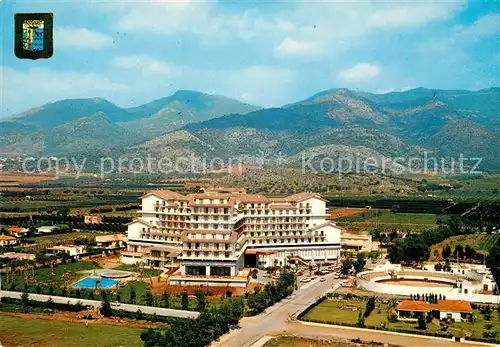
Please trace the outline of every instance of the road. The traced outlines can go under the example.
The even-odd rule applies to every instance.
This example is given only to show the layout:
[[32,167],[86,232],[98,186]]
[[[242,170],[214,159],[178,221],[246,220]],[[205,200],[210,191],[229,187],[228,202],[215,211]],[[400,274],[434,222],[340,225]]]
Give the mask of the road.
[[333,285],[342,282],[339,279],[335,280],[332,274],[325,276],[326,282],[321,282],[317,279],[308,283],[297,290],[288,298],[268,309],[263,313],[254,317],[243,318],[240,322],[241,329],[234,330],[228,335],[224,336],[219,343],[214,344],[214,346],[226,346],[234,347],[239,346],[243,347],[250,346],[262,337],[268,335],[273,335],[286,331],[286,325],[285,321],[293,314],[306,308],[311,304],[315,302],[318,298],[331,289]]
[[[250,347],[263,337],[281,334],[293,335],[295,334],[307,337],[315,337],[349,339],[359,338],[365,341],[374,341],[403,346],[457,346],[464,345],[450,340],[438,339],[415,335],[406,335],[366,329],[356,329],[345,327],[303,324],[297,321],[289,320],[290,317],[306,308],[327,292],[338,286],[342,280],[335,280],[332,274],[325,276],[326,282],[321,282],[317,279],[300,288],[290,297],[270,308],[263,313],[255,317],[243,318],[240,322],[241,328],[232,331],[224,336],[218,341],[213,343],[212,347]],[[484,344],[471,344],[467,346],[484,346]]]
[[[111,307],[114,309],[121,309],[125,311],[134,312],[140,309],[142,313],[149,314],[155,313],[159,316],[167,316],[183,318],[196,318],[199,314],[198,312],[169,309],[164,308],[135,305],[120,303],[119,304],[111,303]],[[75,305],[78,301],[87,306],[101,307],[101,301],[56,296],[52,296],[39,294],[34,294],[30,293],[28,299],[37,301],[46,302],[51,297],[54,303],[66,304],[69,303]],[[21,292],[5,291],[0,291],[0,296],[20,299],[22,294]]]

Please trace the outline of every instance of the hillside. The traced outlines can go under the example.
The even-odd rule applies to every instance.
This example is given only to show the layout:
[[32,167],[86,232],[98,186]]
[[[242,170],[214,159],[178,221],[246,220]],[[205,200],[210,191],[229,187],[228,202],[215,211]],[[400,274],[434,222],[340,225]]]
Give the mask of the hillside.
[[179,91],[170,96],[133,108],[123,109],[103,99],[65,100],[30,110],[0,123],[0,151],[37,155],[85,154],[92,149],[94,154],[105,153],[128,157],[139,156],[166,157],[173,159],[188,156],[198,160],[216,158],[269,165],[303,166],[304,158],[312,158],[310,162],[317,167],[325,159],[336,162],[340,160],[363,161],[372,158],[376,161],[368,166],[381,168],[384,161],[390,162],[389,166],[395,167],[394,160],[401,157],[404,162],[410,157],[423,158],[424,153],[440,158],[453,158],[458,161],[460,155],[471,158],[483,158],[481,170],[500,170],[500,133],[499,112],[500,88],[493,88],[477,91],[453,90],[436,90],[419,88],[402,92],[376,94],[340,89],[331,89],[316,94],[304,100],[281,107],[263,109],[221,96],[189,91]]
[[134,108],[121,108],[102,98],[64,100],[34,108],[0,122],[0,152],[19,153],[27,155],[65,155],[77,153],[83,154],[91,149],[105,152],[114,148],[123,148],[155,137],[167,131],[175,130],[187,124],[202,121],[232,113],[242,114],[259,109],[259,107],[243,103],[223,96],[211,95],[193,91],[179,91],[172,95]]
[[[371,157],[379,162],[388,158],[416,156],[422,159],[424,152],[439,157],[454,157],[457,161],[461,153],[466,157],[483,157],[482,169],[500,170],[499,133],[493,129],[497,116],[482,113],[476,102],[478,98],[500,98],[499,89],[478,92],[450,91],[435,91],[419,88],[408,92],[379,95],[352,91],[344,89],[334,89],[319,93],[305,100],[279,108],[264,109],[243,115],[230,115],[185,126],[182,130],[183,142],[177,143],[169,137],[177,138],[178,132],[170,133],[142,145],[139,154],[165,152],[165,148],[174,149],[182,147],[190,153],[199,157],[216,155],[222,158],[241,158],[251,162],[285,156],[287,163],[293,166],[301,165],[304,155],[317,164],[324,158],[333,158],[335,162],[341,158],[353,160]],[[480,115],[481,122],[476,122],[469,117],[473,113]],[[464,94],[472,100],[470,109],[466,110],[467,103]],[[460,109],[455,109],[456,101],[460,100]],[[435,95],[443,95],[442,100]],[[490,105],[496,101],[490,100]]]

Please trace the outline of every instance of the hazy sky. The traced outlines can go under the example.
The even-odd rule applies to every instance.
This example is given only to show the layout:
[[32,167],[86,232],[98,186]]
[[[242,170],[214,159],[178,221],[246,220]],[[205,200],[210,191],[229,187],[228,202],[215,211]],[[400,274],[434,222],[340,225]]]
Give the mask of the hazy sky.
[[[321,90],[340,87],[376,92],[398,91],[416,87],[478,89],[500,85],[498,66],[500,62],[499,36],[500,26],[498,1],[373,1],[185,1],[170,2],[162,1],[28,1],[2,0],[0,4],[1,16],[2,53],[1,70],[2,88],[1,110],[4,117],[45,103],[67,98],[88,97],[104,97],[121,106],[133,106],[169,95],[182,88],[220,94],[263,106],[277,106],[305,98]],[[54,55],[50,60],[17,60],[13,52],[14,12],[54,12]]]

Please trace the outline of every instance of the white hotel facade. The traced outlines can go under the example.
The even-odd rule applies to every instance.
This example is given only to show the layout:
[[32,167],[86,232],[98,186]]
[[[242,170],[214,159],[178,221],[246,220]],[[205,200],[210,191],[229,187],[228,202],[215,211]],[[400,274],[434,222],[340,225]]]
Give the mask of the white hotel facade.
[[304,262],[317,261],[321,262],[337,260],[340,254],[340,230],[334,223],[326,221],[326,201],[316,194],[310,193],[301,193],[281,198],[272,198],[257,194],[247,194],[241,191],[233,192],[213,192],[184,195],[166,190],[155,190],[141,197],[142,203],[138,218],[128,224],[128,240],[127,251],[122,252],[122,262],[127,263],[143,262],[147,265],[159,268],[172,267],[180,267],[180,271],[169,277],[170,284],[198,284],[202,282],[213,286],[219,281],[231,285],[242,285],[247,279],[238,279],[240,270],[244,267],[283,265],[291,258]]

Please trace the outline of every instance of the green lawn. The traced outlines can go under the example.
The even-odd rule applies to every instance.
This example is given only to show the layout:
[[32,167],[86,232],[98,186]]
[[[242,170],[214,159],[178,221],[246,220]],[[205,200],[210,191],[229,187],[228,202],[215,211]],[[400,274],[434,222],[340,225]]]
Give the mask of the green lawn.
[[[350,325],[357,323],[359,312],[365,312],[367,299],[355,300],[328,299],[323,302],[314,308],[302,318],[306,321],[313,321],[323,323],[340,324],[344,323]],[[456,336],[472,336],[476,338],[481,338],[487,324],[491,324],[494,328],[490,329],[498,333],[497,338],[500,342],[500,316],[497,310],[492,313],[490,321],[486,321],[484,316],[478,310],[474,310],[473,317],[473,322],[457,322],[449,324],[446,333],[450,333]],[[384,304],[377,299],[376,307],[372,312],[365,320],[366,327],[379,327],[383,324],[389,324],[389,330],[407,330],[410,332],[417,329],[417,323],[401,321],[393,322],[388,322],[387,314],[390,310],[389,304]],[[427,324],[427,331],[434,333],[443,333],[438,321],[434,320],[433,322]],[[350,307],[357,307],[356,311],[351,310]]]
[[[34,278],[32,270],[20,271],[16,271],[14,275],[14,290],[22,291],[24,289],[25,275],[27,276],[29,286],[30,285],[36,285],[37,283],[43,286],[51,285],[55,287],[60,287],[67,286],[74,282],[80,278],[86,276],[86,274],[78,274],[79,271],[95,269],[100,267],[96,263],[90,262],[82,262],[70,263],[63,264],[58,264],[54,266],[54,275],[51,275],[51,268],[39,268],[34,271]],[[6,286],[7,282],[7,276],[4,274],[2,286]],[[62,276],[66,273],[71,273],[71,277],[66,278]]]
[[143,329],[139,328],[135,328],[103,325],[89,325],[88,328],[83,324],[64,322],[51,321],[40,319],[36,320],[0,315],[0,341],[4,347],[13,346],[45,346],[56,347],[79,346],[98,347],[103,346],[141,346],[140,334]]

